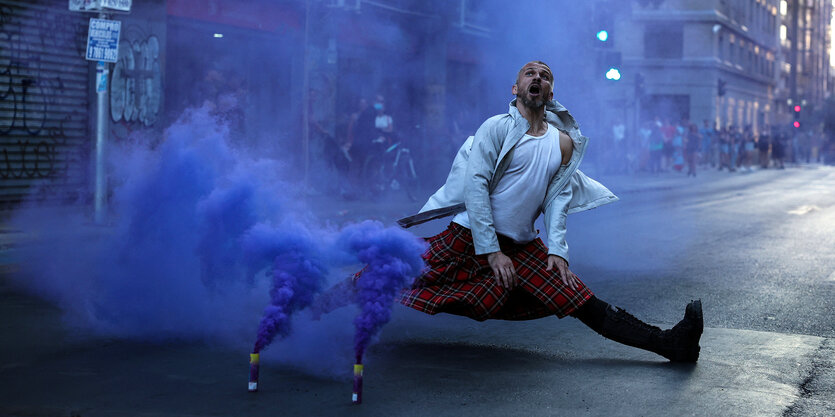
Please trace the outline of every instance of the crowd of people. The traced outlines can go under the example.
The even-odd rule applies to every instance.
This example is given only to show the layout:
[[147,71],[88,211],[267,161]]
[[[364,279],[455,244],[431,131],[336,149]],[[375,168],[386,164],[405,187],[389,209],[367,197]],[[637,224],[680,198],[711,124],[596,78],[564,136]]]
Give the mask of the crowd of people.
[[789,163],[797,164],[802,163],[822,162],[830,143],[823,132],[794,129],[783,129],[771,125],[757,132],[749,125],[742,128],[731,125],[719,129],[704,119],[700,127],[686,119],[674,122],[657,117],[642,124],[634,141],[625,136],[626,128],[621,120],[613,122],[610,136],[602,151],[600,160],[603,171],[609,174],[643,172],[654,174],[665,172],[680,172],[688,176],[696,176],[699,170],[708,169],[726,170],[731,172],[752,170],[756,167],[782,169]]

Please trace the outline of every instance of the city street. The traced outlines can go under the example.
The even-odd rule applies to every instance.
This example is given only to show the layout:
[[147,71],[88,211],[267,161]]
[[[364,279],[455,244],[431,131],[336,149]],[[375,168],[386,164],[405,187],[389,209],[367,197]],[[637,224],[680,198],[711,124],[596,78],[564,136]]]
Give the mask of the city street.
[[[687,301],[702,298],[705,322],[700,361],[694,365],[674,365],[660,357],[603,339],[573,318],[515,322],[477,322],[455,316],[427,316],[396,305],[394,317],[366,357],[364,404],[351,406],[350,358],[344,364],[344,371],[329,375],[294,367],[268,350],[262,359],[260,392],[247,393],[248,352],[245,347],[172,342],[155,344],[89,336],[62,325],[60,310],[38,299],[13,291],[5,278],[0,283],[0,416],[341,416],[444,416],[448,415],[529,416],[615,415],[620,416],[804,416],[835,415],[835,168],[811,164],[782,170],[764,170],[747,173],[702,172],[694,179],[675,174],[600,177],[589,171],[621,198],[620,202],[568,217],[571,267],[600,298],[652,323],[668,328],[681,318]],[[311,198],[321,217],[336,224],[374,217],[387,223],[420,207],[396,194],[391,201],[318,204]],[[446,226],[444,220],[416,227],[415,234],[430,235]]]

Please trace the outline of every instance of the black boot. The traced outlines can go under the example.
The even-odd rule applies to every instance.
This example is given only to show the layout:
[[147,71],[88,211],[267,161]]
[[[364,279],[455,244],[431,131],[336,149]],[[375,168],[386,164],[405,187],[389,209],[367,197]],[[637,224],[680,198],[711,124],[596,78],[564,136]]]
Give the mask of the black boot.
[[592,305],[582,307],[575,316],[601,335],[614,341],[656,353],[674,362],[697,362],[700,349],[699,340],[703,330],[703,320],[701,304],[700,300],[693,301],[687,305],[684,318],[671,329],[662,331],[660,328],[644,323],[622,309],[607,304],[597,299],[593,299]]
[[687,304],[684,318],[671,329],[662,331],[660,328],[646,324],[620,308],[614,307],[610,308],[603,324],[600,334],[615,341],[631,346],[647,350],[658,354],[674,362],[697,362],[700,349],[699,340],[703,330],[703,319],[700,299]]

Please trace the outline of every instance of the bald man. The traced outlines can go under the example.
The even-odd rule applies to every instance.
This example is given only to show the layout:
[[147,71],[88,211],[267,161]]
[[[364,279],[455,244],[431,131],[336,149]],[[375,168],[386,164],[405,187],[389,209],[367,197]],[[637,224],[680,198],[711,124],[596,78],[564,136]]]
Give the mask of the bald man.
[[[532,61],[521,67],[511,91],[516,97],[510,104],[508,112],[491,117],[466,141],[457,154],[445,184],[431,196],[419,213],[397,221],[403,228],[446,216],[455,216],[446,230],[426,240],[430,246],[424,257],[429,269],[402,293],[400,303],[429,314],[446,313],[466,316],[480,321],[489,319],[526,320],[555,315],[560,318],[571,315],[605,337],[618,342],[650,351],[676,362],[697,362],[700,349],[699,340],[703,330],[701,301],[697,300],[686,305],[684,318],[672,329],[664,330],[644,323],[620,308],[612,306],[597,298],[570,268],[566,239],[566,215],[600,206],[618,200],[610,191],[578,170],[588,143],[571,114],[553,98],[553,72],[543,61]],[[533,222],[544,214],[547,245],[539,238]],[[360,272],[354,279],[362,279]]]

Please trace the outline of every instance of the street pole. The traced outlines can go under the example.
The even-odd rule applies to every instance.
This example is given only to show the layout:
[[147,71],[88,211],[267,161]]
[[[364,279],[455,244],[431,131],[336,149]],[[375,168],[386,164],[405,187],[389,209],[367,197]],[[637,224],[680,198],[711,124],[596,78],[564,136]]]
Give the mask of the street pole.
[[[97,100],[96,131],[96,150],[95,173],[95,194],[94,198],[95,206],[95,223],[99,225],[104,224],[106,216],[107,206],[106,195],[107,191],[105,159],[105,152],[107,128],[108,122],[107,117],[108,111],[109,89],[107,83],[107,79],[109,71],[109,63],[102,61],[98,61],[96,70],[97,74],[96,80]],[[107,14],[103,12],[99,14],[99,19],[108,19]],[[105,88],[100,88],[103,81]]]
[[302,114],[303,123],[302,130],[303,135],[302,142],[302,147],[304,175],[304,185],[306,192],[309,184],[310,157],[309,147],[310,133],[309,125],[310,117],[309,88],[310,54],[309,49],[310,35],[311,9],[310,0],[306,0],[304,37],[303,66],[302,101],[303,105]]

